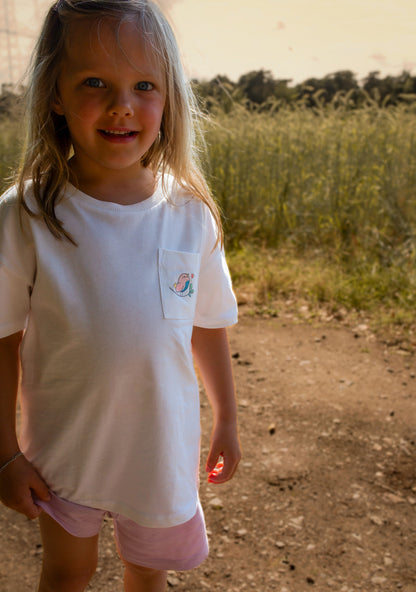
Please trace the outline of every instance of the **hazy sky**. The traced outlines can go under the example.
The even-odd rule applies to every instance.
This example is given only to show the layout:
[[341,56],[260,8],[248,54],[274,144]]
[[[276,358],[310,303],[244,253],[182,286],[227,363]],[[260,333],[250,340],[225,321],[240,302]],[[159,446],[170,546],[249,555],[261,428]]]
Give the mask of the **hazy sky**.
[[[271,70],[275,78],[288,78],[298,82],[312,76],[319,77],[343,69],[351,69],[360,79],[371,71],[379,70],[381,74],[399,74],[404,68],[416,75],[416,0],[159,0],[174,26],[189,75],[201,78],[211,78],[218,74],[225,74],[235,81],[242,73],[261,68]],[[48,0],[7,0],[8,7],[14,6],[18,30],[26,35],[12,38],[12,52],[20,55],[19,62],[24,62],[32,37],[38,28]],[[2,58],[0,69],[0,80],[5,81],[8,69],[6,36],[0,32]],[[4,9],[0,9],[0,17],[4,20]],[[16,58],[13,71],[17,70]]]

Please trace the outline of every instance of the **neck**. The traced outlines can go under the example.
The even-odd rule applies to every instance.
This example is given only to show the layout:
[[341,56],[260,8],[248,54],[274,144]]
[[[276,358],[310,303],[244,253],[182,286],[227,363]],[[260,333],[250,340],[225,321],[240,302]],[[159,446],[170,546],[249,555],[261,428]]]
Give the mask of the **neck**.
[[93,171],[87,171],[79,170],[76,162],[70,162],[70,182],[81,191],[99,200],[118,203],[122,205],[129,205],[143,201],[149,198],[155,192],[156,181],[154,173],[151,169],[142,167],[138,173],[132,176],[126,174],[125,170],[119,171],[111,171],[111,175],[105,176],[99,175],[95,176]]

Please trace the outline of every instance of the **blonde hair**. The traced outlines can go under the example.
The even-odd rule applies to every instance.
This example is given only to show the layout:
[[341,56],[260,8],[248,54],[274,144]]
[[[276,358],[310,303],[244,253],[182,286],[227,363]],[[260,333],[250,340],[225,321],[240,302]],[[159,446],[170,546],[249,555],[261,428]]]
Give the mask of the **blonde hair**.
[[64,237],[74,242],[55,213],[55,206],[69,180],[70,173],[68,163],[72,147],[69,131],[64,117],[54,112],[53,107],[57,100],[57,83],[65,50],[65,44],[68,25],[75,19],[85,17],[109,17],[121,22],[134,20],[153,53],[161,69],[165,73],[166,99],[159,136],[141,160],[142,165],[151,169],[155,175],[160,173],[165,187],[168,174],[172,174],[178,184],[206,204],[212,213],[217,224],[219,243],[224,243],[219,210],[210,192],[199,164],[198,147],[203,145],[198,107],[190,85],[185,77],[175,36],[166,18],[155,4],[148,0],[59,0],[49,8],[33,57],[31,68],[31,82],[28,95],[28,125],[26,143],[17,181],[19,199],[22,206],[30,215],[35,215],[27,206],[24,196],[27,181],[32,179],[32,188],[38,211],[52,234],[59,239]]

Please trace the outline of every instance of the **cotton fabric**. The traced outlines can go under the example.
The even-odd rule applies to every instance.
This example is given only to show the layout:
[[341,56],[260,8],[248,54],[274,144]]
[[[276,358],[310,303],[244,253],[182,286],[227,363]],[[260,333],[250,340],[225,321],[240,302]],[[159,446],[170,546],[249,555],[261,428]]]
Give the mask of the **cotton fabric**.
[[161,570],[175,570],[182,571],[195,568],[205,560],[209,552],[209,548],[202,508],[199,502],[195,516],[183,524],[168,528],[149,528],[138,525],[133,521],[118,514],[79,505],[60,498],[50,491],[50,501],[43,501],[36,498],[36,503],[70,534],[76,537],[91,537],[96,535],[100,532],[104,518],[108,517],[113,520],[114,534],[119,552],[122,558],[130,563],[144,567]]
[[[236,323],[237,308],[223,251],[216,243],[216,229],[208,208],[171,182],[165,190],[160,180],[156,191],[148,200],[127,206],[96,200],[69,185],[55,212],[78,245],[53,237],[42,220],[22,213],[21,221],[14,188],[0,201],[0,338],[25,329],[21,350],[22,372],[22,429],[20,437],[21,448],[57,496],[79,504],[118,513],[145,527],[172,527],[190,520],[196,513],[199,458],[199,390],[192,359],[191,340],[193,327],[218,328]],[[30,209],[36,210],[29,186],[26,199]]]

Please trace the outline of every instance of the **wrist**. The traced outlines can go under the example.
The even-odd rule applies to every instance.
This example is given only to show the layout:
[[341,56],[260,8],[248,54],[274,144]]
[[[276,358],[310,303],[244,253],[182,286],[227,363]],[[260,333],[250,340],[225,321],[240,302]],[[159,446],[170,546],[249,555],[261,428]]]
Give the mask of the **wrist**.
[[24,454],[20,451],[18,451],[7,460],[3,462],[0,462],[0,474],[5,470],[6,470],[9,465],[11,464],[21,456]]
[[223,416],[215,417],[214,424],[214,428],[218,429],[237,430],[238,428],[237,415],[227,415]]
[[7,432],[2,432],[0,442],[0,466],[10,458],[19,452],[20,448],[15,432],[10,432],[8,435]]

